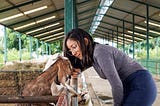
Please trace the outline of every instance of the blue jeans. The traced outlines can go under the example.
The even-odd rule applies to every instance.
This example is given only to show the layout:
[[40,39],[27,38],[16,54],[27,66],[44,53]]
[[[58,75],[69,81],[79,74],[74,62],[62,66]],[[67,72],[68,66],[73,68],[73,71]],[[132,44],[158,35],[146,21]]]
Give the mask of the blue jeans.
[[138,71],[132,74],[124,80],[123,84],[124,88],[124,96],[123,105],[121,106],[152,106],[152,105],[156,98],[157,92],[156,86],[154,81],[151,75],[148,71],[144,70],[138,70]]

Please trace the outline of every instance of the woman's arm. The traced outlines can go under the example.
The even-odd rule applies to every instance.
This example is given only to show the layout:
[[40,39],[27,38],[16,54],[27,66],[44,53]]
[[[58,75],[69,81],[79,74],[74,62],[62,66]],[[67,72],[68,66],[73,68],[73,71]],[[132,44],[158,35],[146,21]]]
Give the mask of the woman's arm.
[[97,52],[99,53],[95,56],[97,57],[96,59],[99,65],[102,70],[101,70],[106,78],[107,78],[112,88],[112,93],[114,101],[114,106],[121,106],[123,99],[123,87],[122,82],[115,67],[114,62],[113,55],[109,53],[105,53],[105,51],[101,50],[101,52]]

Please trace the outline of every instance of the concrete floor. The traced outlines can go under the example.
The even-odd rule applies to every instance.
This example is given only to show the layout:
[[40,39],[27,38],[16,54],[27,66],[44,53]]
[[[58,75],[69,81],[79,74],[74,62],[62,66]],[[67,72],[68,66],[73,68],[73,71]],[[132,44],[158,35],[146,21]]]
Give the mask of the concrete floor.
[[[104,80],[99,77],[96,72],[93,68],[92,66],[91,68],[87,69],[84,73],[86,82],[88,83],[86,84],[90,84],[96,96],[96,98],[100,104],[102,106],[110,106],[114,105],[112,103],[112,99],[110,99],[107,101],[102,100],[98,99],[98,96],[103,97],[112,97],[111,88],[111,87],[107,80]],[[156,100],[152,106],[160,106],[160,100],[159,102],[160,98],[160,81],[156,80],[155,79],[158,90],[157,96]],[[93,106],[97,106],[99,105],[95,105]],[[91,98],[93,98],[92,95]]]

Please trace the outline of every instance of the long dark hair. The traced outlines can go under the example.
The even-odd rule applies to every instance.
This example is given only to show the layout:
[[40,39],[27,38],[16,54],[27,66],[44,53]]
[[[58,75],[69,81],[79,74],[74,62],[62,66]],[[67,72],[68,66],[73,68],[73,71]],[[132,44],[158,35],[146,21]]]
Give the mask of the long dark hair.
[[[75,28],[77,29],[73,29],[69,32],[68,33],[65,37],[63,45],[64,52],[64,56],[68,57],[71,62],[71,64],[72,64],[74,68],[81,68],[79,69],[83,70],[87,68],[92,66],[93,60],[93,54],[94,46],[94,42],[91,36],[85,31],[79,28]],[[75,57],[70,53],[66,43],[68,39],[71,39],[76,41],[78,42],[80,43],[78,43],[82,52],[82,60],[79,59]],[[88,45],[85,44],[85,42],[84,38],[87,38],[88,40]]]

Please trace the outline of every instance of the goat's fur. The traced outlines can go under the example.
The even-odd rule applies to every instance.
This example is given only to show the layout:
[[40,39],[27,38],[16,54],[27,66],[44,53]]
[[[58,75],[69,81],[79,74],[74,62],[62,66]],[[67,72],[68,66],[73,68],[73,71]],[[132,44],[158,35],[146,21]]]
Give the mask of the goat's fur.
[[[64,58],[60,56],[59,55],[55,63],[53,64],[39,76],[35,79],[30,82],[24,86],[24,88],[22,92],[22,96],[38,96],[53,95],[57,95],[59,94],[54,94],[54,89],[56,93],[56,89],[58,92],[60,90],[57,90],[57,88],[53,88],[56,86],[55,81],[58,77],[58,81],[63,84],[66,82],[68,76],[71,74],[72,68],[69,60]],[[27,103],[25,104],[19,104],[16,106],[50,106],[49,103],[41,103],[31,104]]]

